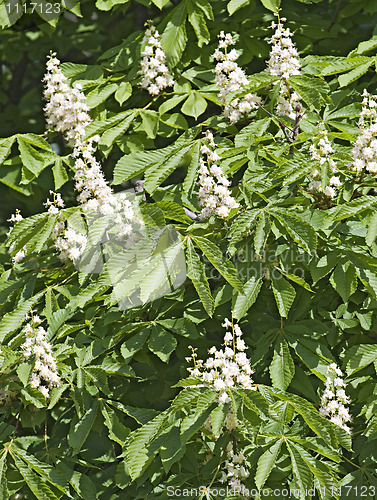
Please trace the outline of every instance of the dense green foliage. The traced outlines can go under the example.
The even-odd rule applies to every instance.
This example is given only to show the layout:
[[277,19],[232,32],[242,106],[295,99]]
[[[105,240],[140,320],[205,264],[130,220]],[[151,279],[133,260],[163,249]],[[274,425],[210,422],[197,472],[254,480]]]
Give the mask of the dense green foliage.
[[[36,12],[8,20],[6,2],[0,1],[1,84],[0,89],[0,193],[1,221],[0,334],[1,346],[0,499],[169,499],[168,488],[219,487],[218,476],[229,441],[244,452],[250,474],[245,483],[249,489],[262,488],[265,494],[254,498],[284,498],[273,491],[293,488],[292,498],[349,499],[377,498],[376,410],[377,372],[377,182],[374,174],[360,174],[350,169],[364,87],[373,95],[377,80],[377,6],[374,0],[98,0],[94,2],[64,0],[59,17],[45,20]],[[143,306],[119,311],[107,274],[86,274],[59,260],[51,236],[56,220],[43,206],[50,189],[61,192],[69,208],[77,205],[74,188],[72,152],[59,134],[45,131],[41,83],[49,50],[57,51],[65,75],[83,87],[92,120],[86,136],[101,135],[98,157],[115,191],[134,187],[136,179],[146,179],[140,202],[147,224],[176,227],[185,250],[187,280],[173,292]],[[258,390],[232,389],[230,404],[220,406],[211,387],[195,387],[195,379],[186,379],[190,344],[204,360],[211,345],[220,346],[223,336],[222,321],[233,316],[242,328]],[[298,138],[289,143],[282,128],[294,126],[294,119],[275,117],[277,79],[265,73],[273,13],[280,6],[300,52],[303,74],[290,78],[290,85],[300,93],[306,113],[299,121]],[[214,81],[214,53],[221,29],[236,36],[240,64],[248,74],[249,86],[226,99],[256,91],[265,104],[232,126],[228,124]],[[192,220],[183,207],[198,214],[198,166],[205,130],[213,131],[223,171],[232,182],[232,193],[240,206],[226,219]],[[25,318],[31,309],[40,315],[57,361],[63,384],[52,390],[49,400],[29,385],[34,359],[22,360]],[[175,87],[153,97],[140,87],[140,44],[148,18],[157,26]],[[314,165],[309,148],[318,133],[319,122],[328,131],[343,184],[333,199],[309,192],[307,179]],[[328,367],[334,361],[345,373],[353,420],[351,436],[321,415],[318,410]],[[229,407],[239,421],[235,432],[220,432]],[[7,220],[17,207],[26,219],[16,223],[9,237]],[[25,246],[28,256],[13,265],[12,257]],[[203,426],[210,415],[216,440]],[[325,187],[329,173],[322,168],[321,181]],[[307,492],[315,485],[315,497]]]

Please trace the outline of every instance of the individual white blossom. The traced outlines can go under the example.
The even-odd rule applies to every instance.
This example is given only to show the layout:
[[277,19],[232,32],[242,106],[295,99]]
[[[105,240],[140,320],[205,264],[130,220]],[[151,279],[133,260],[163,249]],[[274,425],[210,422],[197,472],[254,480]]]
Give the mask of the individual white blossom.
[[[219,41],[218,47],[212,56],[217,62],[215,69],[215,83],[220,89],[218,96],[225,105],[227,93],[238,90],[248,85],[248,81],[245,72],[240,68],[236,62],[239,56],[235,49],[228,48],[235,43],[231,34],[222,32],[218,35]],[[238,98],[231,101],[224,109],[224,115],[229,119],[230,123],[235,123],[258,107],[261,102],[261,98],[252,93],[247,93],[242,99]]]
[[21,346],[23,356],[26,361],[34,355],[34,369],[29,382],[30,386],[38,390],[47,398],[51,389],[60,385],[61,381],[57,369],[57,363],[52,353],[52,347],[50,343],[46,341],[47,332],[41,325],[41,319],[36,315],[31,314],[31,321],[27,323],[24,329],[25,335],[25,341]]
[[[327,197],[333,199],[337,194],[336,188],[342,185],[341,179],[337,175],[333,175],[337,172],[337,164],[330,156],[335,152],[328,138],[327,130],[319,131],[319,136],[316,141],[312,143],[309,149],[310,151],[312,160],[317,163],[317,167],[313,168],[310,175],[311,180],[308,186],[309,191],[314,192],[322,193]],[[332,174],[328,180],[328,184],[323,188],[321,180],[321,170],[324,168],[329,168]]]
[[267,63],[268,71],[271,75],[277,76],[281,78],[277,108],[277,113],[282,116],[288,116],[294,119],[296,115],[295,110],[300,102],[301,96],[289,86],[288,79],[291,76],[300,74],[300,64],[298,52],[292,40],[292,33],[289,28],[285,29],[283,23],[287,20],[281,17],[276,13],[278,19],[278,23],[272,22],[271,28],[275,30],[269,43],[271,44],[270,57]]
[[358,173],[365,172],[376,174],[377,172],[377,96],[369,94],[364,88],[361,114],[358,123],[359,131],[357,139],[352,150],[353,160],[351,168]]
[[344,389],[347,385],[343,380],[343,372],[333,363],[327,367],[327,378],[325,384],[325,388],[321,397],[321,405],[319,410],[320,414],[349,433],[351,432],[350,428],[346,423],[351,421],[351,416],[346,405],[350,403],[350,399],[346,394]]
[[200,149],[202,156],[199,161],[199,180],[200,188],[198,193],[200,205],[203,207],[200,214],[200,219],[205,219],[215,214],[219,217],[224,219],[228,217],[231,209],[240,207],[232,196],[228,188],[230,181],[225,177],[221,167],[216,164],[220,159],[220,157],[215,150],[215,145],[213,136],[211,132],[207,130],[206,134],[207,144],[203,144]]
[[153,25],[151,25],[146,29],[142,44],[145,47],[141,54],[143,57],[140,63],[142,79],[140,85],[143,88],[147,90],[153,96],[157,95],[166,88],[174,85],[174,81],[166,64],[166,55],[162,47],[159,39],[160,37],[159,33]]
[[238,324],[234,324],[225,318],[223,325],[227,330],[231,327],[232,331],[226,331],[224,338],[224,348],[219,350],[214,346],[208,350],[210,355],[206,361],[198,359],[194,348],[192,357],[185,359],[194,361],[194,367],[188,368],[191,376],[199,378],[205,385],[213,387],[219,394],[218,400],[220,404],[230,403],[230,398],[227,392],[232,388],[240,387],[238,388],[256,390],[252,377],[253,371],[250,366],[250,361],[245,353],[246,347],[245,343],[241,341],[242,332]]
[[56,53],[51,52],[48,57],[47,66],[47,72],[44,77],[43,81],[45,82],[44,97],[47,103],[44,109],[47,123],[51,129],[62,133],[65,138],[71,146],[81,141],[85,134],[85,127],[92,121],[87,112],[89,108],[85,103],[85,96],[81,91],[81,86],[78,84],[73,88],[69,85],[68,80],[61,71],[59,59],[56,58]]

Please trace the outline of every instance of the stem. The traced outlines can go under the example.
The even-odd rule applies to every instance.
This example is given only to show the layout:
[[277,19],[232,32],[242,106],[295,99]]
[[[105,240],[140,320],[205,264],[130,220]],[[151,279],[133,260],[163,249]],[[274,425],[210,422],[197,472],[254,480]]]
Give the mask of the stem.
[[220,469],[226,454],[226,446],[224,450],[219,463],[217,467],[214,475],[208,487],[207,488],[209,491],[211,488],[211,487],[213,484]]
[[344,459],[352,465],[357,468],[360,469],[361,467],[357,465],[350,460],[345,456],[343,456]]

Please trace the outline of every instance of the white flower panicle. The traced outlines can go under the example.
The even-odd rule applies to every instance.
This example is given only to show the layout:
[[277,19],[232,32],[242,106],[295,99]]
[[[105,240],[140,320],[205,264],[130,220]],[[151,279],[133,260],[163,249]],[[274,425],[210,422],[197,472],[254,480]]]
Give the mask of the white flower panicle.
[[[209,349],[210,357],[205,361],[197,359],[197,355],[194,349],[191,357],[186,358],[187,361],[193,360],[194,368],[187,368],[191,376],[200,378],[205,385],[212,386],[219,394],[218,400],[222,405],[231,401],[227,391],[232,388],[239,387],[246,389],[256,390],[256,387],[251,376],[254,372],[250,366],[250,361],[244,351],[248,348],[242,338],[242,332],[238,324],[234,324],[226,318],[222,326],[227,329],[224,338],[224,349],[217,350],[215,346]],[[232,331],[228,331],[230,327]]]
[[228,187],[231,183],[225,176],[220,166],[215,163],[221,159],[215,150],[215,145],[213,136],[211,132],[207,130],[206,134],[207,144],[203,144],[200,151],[203,156],[199,161],[199,180],[200,188],[198,193],[200,205],[203,207],[200,214],[200,219],[205,219],[214,214],[223,219],[228,217],[231,209],[240,207],[232,196]]
[[329,140],[327,132],[328,131],[324,130],[319,132],[319,137],[317,141],[312,144],[309,149],[311,154],[311,158],[318,163],[318,168],[312,168],[311,175],[312,180],[309,184],[308,189],[313,192],[319,192],[332,199],[337,195],[336,187],[341,186],[341,181],[339,177],[335,175],[331,176],[328,181],[328,185],[323,189],[321,179],[320,181],[322,167],[329,168],[333,174],[337,171],[337,166],[335,161],[330,156],[335,152]]
[[81,86],[77,85],[73,88],[69,86],[68,80],[63,74],[60,67],[60,61],[56,57],[56,53],[52,53],[48,56],[47,67],[47,71],[43,80],[45,83],[44,97],[47,103],[44,109],[47,123],[54,131],[61,132],[71,146],[82,140],[85,134],[85,127],[92,121],[87,112],[89,108],[85,103],[85,96],[81,91]]
[[351,432],[350,428],[346,423],[351,421],[351,416],[348,409],[345,405],[350,404],[350,399],[346,394],[344,389],[347,384],[342,380],[343,375],[342,371],[335,365],[337,364],[333,363],[328,366],[327,373],[327,378],[325,384],[325,389],[321,397],[321,406],[319,410],[320,414],[349,433]]
[[[85,103],[85,96],[77,88],[72,90],[60,69],[60,61],[56,58],[56,54],[51,54],[47,66],[45,97],[48,101],[45,109],[48,123],[56,130],[62,132],[65,137],[74,148],[72,155],[75,160],[75,188],[79,192],[78,200],[83,210],[101,216],[113,214],[117,224],[118,236],[122,238],[129,235],[132,230],[131,222],[134,217],[133,207],[125,194],[115,195],[105,179],[100,163],[95,156],[96,148],[95,144],[100,140],[100,136],[95,136],[84,141],[85,129],[92,120],[87,113],[88,108]],[[52,236],[62,261],[71,260],[75,262],[79,259],[85,248],[87,239],[85,235],[79,233],[61,218],[54,229]],[[60,196],[54,194],[54,201],[48,200],[46,206],[49,212],[56,214],[64,205]]]
[[[222,471],[222,477],[218,480],[222,483],[227,483],[228,489],[243,492],[248,491],[243,482],[249,477],[249,472],[245,465],[245,457],[242,452],[236,453],[233,448],[233,443],[229,442],[226,449],[227,453],[227,458],[224,463],[224,467]],[[250,498],[249,496],[241,495],[241,498]]]
[[[218,47],[212,56],[217,62],[214,72],[216,73],[215,80],[216,85],[221,89],[218,95],[223,103],[225,104],[227,94],[232,91],[238,90],[248,85],[248,81],[245,73],[235,61],[239,58],[237,51],[234,49],[229,50],[229,47],[235,43],[231,34],[222,32],[218,35],[219,41]],[[248,115],[252,110],[257,109],[261,101],[260,97],[252,93],[248,93],[241,99],[238,98],[231,101],[224,109],[224,115],[228,118],[231,123],[235,123],[240,120],[243,116]]]
[[26,335],[25,341],[21,346],[24,359],[28,360],[35,355],[34,365],[34,369],[29,382],[30,386],[38,390],[47,398],[52,388],[61,385],[61,380],[58,374],[56,360],[52,353],[52,347],[50,343],[46,341],[46,337],[47,333],[41,325],[41,320],[39,316],[31,314],[31,321],[26,324],[24,331]]
[[166,88],[174,85],[174,81],[166,64],[166,55],[162,47],[159,39],[160,37],[159,33],[153,25],[150,25],[146,30],[142,43],[145,47],[141,54],[143,57],[140,63],[142,79],[140,86],[148,91],[153,96],[157,95]]
[[288,116],[294,119],[296,115],[295,110],[296,106],[300,103],[301,96],[296,92],[291,89],[288,83],[288,77],[295,75],[299,75],[301,66],[297,49],[292,41],[292,37],[293,33],[288,28],[284,28],[283,23],[287,20],[284,18],[280,18],[278,13],[274,14],[278,17],[278,23],[272,22],[271,28],[275,30],[270,41],[271,46],[270,57],[267,63],[268,67],[268,72],[272,75],[281,77],[279,94],[277,108],[277,114],[284,116]]
[[364,88],[361,114],[358,122],[359,132],[356,142],[352,150],[353,160],[351,169],[357,172],[367,172],[375,174],[377,173],[377,96],[369,94]]

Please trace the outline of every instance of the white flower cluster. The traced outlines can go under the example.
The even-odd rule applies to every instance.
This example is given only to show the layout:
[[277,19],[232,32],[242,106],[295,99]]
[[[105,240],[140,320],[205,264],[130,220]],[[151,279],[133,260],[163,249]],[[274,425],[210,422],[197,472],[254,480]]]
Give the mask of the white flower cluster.
[[[215,80],[216,85],[221,89],[218,95],[223,103],[225,104],[226,97],[229,92],[241,89],[249,83],[244,72],[235,61],[239,58],[238,54],[235,49],[228,50],[229,47],[235,43],[231,34],[222,32],[218,35],[219,41],[218,47],[212,56],[217,62],[214,72],[216,73]],[[248,93],[241,99],[238,98],[231,101],[224,109],[224,115],[229,119],[231,123],[235,123],[243,116],[249,114],[252,110],[257,109],[261,101],[260,97],[252,93]]]
[[57,371],[57,364],[52,352],[52,345],[46,341],[46,337],[47,333],[41,325],[41,320],[39,316],[31,314],[31,322],[27,323],[24,330],[26,335],[25,341],[21,346],[24,359],[28,359],[34,355],[35,357],[34,369],[30,381],[30,386],[37,389],[47,398],[51,389],[60,385],[61,381]]
[[198,193],[200,205],[203,207],[200,214],[200,219],[205,219],[214,214],[224,219],[228,217],[231,209],[240,207],[232,196],[228,188],[231,183],[224,175],[222,169],[215,162],[219,161],[220,157],[215,150],[215,145],[213,136],[211,132],[207,130],[206,137],[208,141],[208,145],[201,145],[201,155],[205,155],[205,159],[200,158],[199,163],[199,180],[200,188]]
[[352,169],[357,172],[362,172],[377,173],[377,96],[369,94],[364,88],[361,114],[358,122],[359,132],[355,145],[352,151],[353,156]]
[[[85,128],[92,120],[86,112],[88,108],[85,104],[85,96],[76,89],[70,88],[59,66],[61,62],[52,53],[47,63],[47,73],[44,79],[47,83],[45,97],[48,101],[46,108],[47,121],[54,129],[63,133],[65,137],[74,147],[72,155],[75,159],[75,188],[79,193],[78,200],[83,210],[101,216],[114,214],[117,227],[117,233],[120,238],[130,235],[132,228],[130,223],[134,217],[133,207],[125,194],[115,195],[105,179],[101,167],[95,156],[96,144],[101,137],[96,136],[84,141]],[[62,218],[57,224],[52,235],[57,249],[60,253],[60,258],[64,261],[70,260],[77,261],[84,251],[86,243],[86,236],[77,232],[71,225],[67,225]],[[48,212],[56,214],[64,205],[63,200],[54,193],[54,201],[47,200]],[[76,110],[76,114],[72,113],[71,107]]]
[[319,192],[330,198],[334,198],[337,193],[335,188],[342,185],[340,178],[334,175],[330,177],[328,184],[323,190],[322,183],[320,179],[322,167],[326,162],[333,174],[337,171],[336,162],[329,156],[335,152],[329,140],[327,132],[328,131],[324,130],[319,132],[319,140],[311,145],[309,149],[313,160],[319,163],[318,169],[314,168],[311,172],[311,177],[313,178],[308,187],[311,192]]
[[143,57],[140,63],[142,79],[140,86],[148,91],[153,96],[157,95],[166,88],[174,85],[174,81],[166,64],[166,55],[161,46],[159,33],[153,25],[150,25],[146,30],[142,43],[145,47],[141,54]]
[[[26,255],[26,247],[24,247],[16,253],[12,258],[12,263],[16,264],[22,261]],[[21,214],[19,209],[16,209],[16,213],[11,215],[9,219],[7,219],[7,221],[12,223],[16,223],[22,220],[23,220],[23,218]],[[14,242],[9,248],[8,253],[12,253],[14,246]],[[7,231],[7,236],[9,236],[13,230],[13,226],[10,226],[8,233]]]
[[[193,360],[194,368],[187,368],[191,376],[200,378],[206,385],[213,386],[216,391],[220,393],[218,399],[221,404],[228,403],[231,401],[227,391],[232,388],[239,387],[246,389],[257,390],[251,377],[254,372],[250,366],[250,362],[245,352],[247,346],[241,337],[242,332],[238,324],[234,324],[226,318],[222,326],[227,329],[224,338],[224,349],[217,350],[215,346],[211,347],[209,351],[210,357],[205,361],[197,359],[197,355],[194,349],[191,357],[186,358],[187,361]],[[227,331],[230,327],[233,331]]]
[[287,19],[281,18],[278,13],[274,14],[278,17],[278,23],[272,22],[271,28],[275,30],[270,41],[271,46],[270,57],[267,63],[268,67],[268,72],[272,75],[281,77],[280,86],[277,109],[278,115],[287,116],[294,119],[296,115],[295,110],[300,101],[301,97],[299,94],[291,89],[288,83],[288,77],[295,75],[299,75],[301,66],[297,50],[291,38],[293,34],[289,28],[285,29],[282,23]]
[[321,406],[319,411],[322,416],[329,418],[329,420],[346,431],[350,433],[350,429],[347,423],[352,419],[348,409],[345,405],[350,403],[350,399],[346,394],[344,389],[347,384],[342,380],[343,373],[334,362],[328,366],[327,373],[327,378],[325,384],[325,389],[321,397]]
[[[222,483],[227,483],[229,489],[237,491],[248,491],[242,481],[246,480],[249,476],[249,472],[245,466],[245,457],[242,451],[238,454],[234,451],[232,442],[229,442],[226,449],[227,453],[227,459],[225,460],[224,467],[221,478],[218,480]],[[249,496],[242,496],[242,498],[249,498]]]
[[81,86],[77,85],[73,88],[69,86],[68,80],[63,74],[60,67],[60,61],[55,57],[56,53],[51,52],[48,57],[47,66],[47,71],[43,80],[46,84],[44,92],[44,98],[48,101],[43,111],[45,111],[47,124],[54,130],[62,133],[70,145],[73,145],[80,141],[85,134],[85,127],[92,121],[87,112],[89,108],[85,103],[85,96],[81,91]]

